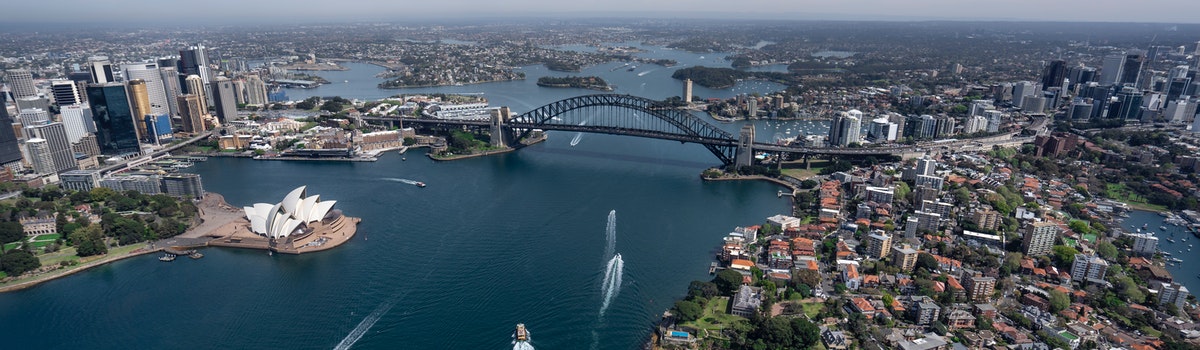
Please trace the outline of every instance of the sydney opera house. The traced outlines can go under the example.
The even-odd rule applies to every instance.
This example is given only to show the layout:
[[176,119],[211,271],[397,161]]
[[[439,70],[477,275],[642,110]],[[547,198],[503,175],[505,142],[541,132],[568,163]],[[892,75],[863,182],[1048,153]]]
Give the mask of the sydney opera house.
[[330,212],[337,201],[327,201],[321,202],[318,195],[306,197],[306,186],[301,186],[292,191],[279,204],[258,203],[251,207],[244,207],[245,214],[251,225],[251,231],[275,240],[284,239],[295,235],[303,235],[308,228],[307,224],[321,220],[330,214],[339,215]]
[[328,249],[346,242],[354,235],[359,219],[344,216],[340,210],[332,209],[337,201],[322,201],[319,195],[307,196],[306,186],[300,186],[289,193],[277,204],[260,203],[242,208],[246,219],[235,225],[242,228],[229,235],[213,241],[212,245],[267,249],[277,252],[297,254]]

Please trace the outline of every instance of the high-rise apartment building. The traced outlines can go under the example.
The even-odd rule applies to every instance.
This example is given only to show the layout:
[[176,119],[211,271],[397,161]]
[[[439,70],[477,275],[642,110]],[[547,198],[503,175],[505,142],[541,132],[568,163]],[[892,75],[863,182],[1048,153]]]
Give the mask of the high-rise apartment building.
[[891,248],[892,238],[890,234],[882,231],[876,231],[867,236],[867,255],[873,258],[882,259],[891,254]]
[[1109,265],[1106,261],[1098,256],[1094,255],[1076,254],[1070,274],[1072,281],[1079,282],[1083,282],[1091,280],[1103,280]]
[[859,142],[862,113],[857,110],[850,110],[852,111],[842,112],[837,115],[831,123],[829,134],[829,146],[846,146],[850,144]]
[[1022,245],[1027,256],[1041,256],[1049,253],[1059,232],[1059,228],[1057,224],[1050,222],[1042,221],[1026,225],[1024,228],[1023,240]]

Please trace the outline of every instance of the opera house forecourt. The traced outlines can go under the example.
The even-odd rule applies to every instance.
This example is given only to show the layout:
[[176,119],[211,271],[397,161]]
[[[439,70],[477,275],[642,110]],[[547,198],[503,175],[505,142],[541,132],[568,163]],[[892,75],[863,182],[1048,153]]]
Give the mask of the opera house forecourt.
[[285,196],[281,202],[275,204],[259,203],[242,208],[246,218],[233,222],[222,237],[209,242],[209,245],[233,247],[267,249],[274,252],[296,254],[319,251],[332,248],[349,241],[355,234],[359,218],[347,217],[339,210],[334,209],[335,201],[322,201],[319,195],[307,196],[305,185],[295,189]]

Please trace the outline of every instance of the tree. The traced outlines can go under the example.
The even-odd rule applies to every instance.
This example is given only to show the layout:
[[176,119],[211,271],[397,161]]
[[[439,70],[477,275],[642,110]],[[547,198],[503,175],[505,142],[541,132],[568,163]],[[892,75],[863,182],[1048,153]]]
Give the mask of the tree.
[[820,284],[821,278],[820,274],[816,271],[807,269],[802,269],[793,274],[793,282],[799,284],[811,286],[816,286]]
[[1061,245],[1052,247],[1053,256],[1053,260],[1056,266],[1061,269],[1069,268],[1073,262],[1076,254],[1079,254],[1078,250],[1072,247]]
[[1116,260],[1118,256],[1118,251],[1116,247],[1111,243],[1102,239],[1096,246],[1096,250],[1099,255],[1105,259],[1110,260]]
[[792,345],[795,348],[810,348],[816,344],[821,340],[819,327],[804,317],[796,317],[798,318],[793,318],[791,324],[795,338]]
[[684,322],[688,322],[696,320],[703,315],[703,308],[698,304],[694,302],[686,300],[683,300],[675,302],[674,309],[680,321]]
[[24,250],[14,250],[5,253],[0,258],[0,270],[11,276],[18,276],[28,271],[34,270],[41,266],[39,260],[32,254]]
[[688,289],[689,298],[700,298],[709,299],[720,294],[720,290],[715,283],[700,281],[692,281]]
[[107,254],[107,246],[104,240],[103,233],[100,226],[92,224],[80,229],[71,234],[70,239],[77,250],[77,255],[81,257],[104,254]]
[[1056,313],[1060,311],[1065,310],[1070,304],[1070,299],[1068,295],[1058,290],[1049,290],[1049,300],[1051,312]]
[[0,244],[5,244],[19,241],[25,237],[23,227],[20,223],[11,221],[6,221],[4,222],[0,222]]
[[939,266],[937,260],[931,254],[925,253],[920,253],[917,258],[914,269],[926,268],[925,269],[930,272],[935,271]]
[[720,271],[712,281],[719,289],[722,295],[733,295],[742,284],[743,279],[743,275],[737,271],[732,269],[726,269],[721,271]]

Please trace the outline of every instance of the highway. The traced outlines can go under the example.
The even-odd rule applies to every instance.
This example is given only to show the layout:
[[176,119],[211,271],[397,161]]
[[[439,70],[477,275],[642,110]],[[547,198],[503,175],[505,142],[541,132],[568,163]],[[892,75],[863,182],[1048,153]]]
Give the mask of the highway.
[[[147,155],[133,159],[133,161],[145,159],[155,159],[205,138],[209,137],[214,131],[207,131],[190,138],[185,141],[159,150]],[[99,171],[102,176],[114,172],[122,170],[129,166],[130,161],[124,161],[120,163],[100,168]]]

